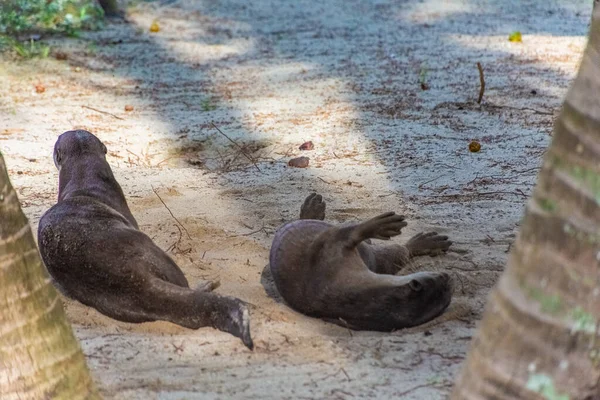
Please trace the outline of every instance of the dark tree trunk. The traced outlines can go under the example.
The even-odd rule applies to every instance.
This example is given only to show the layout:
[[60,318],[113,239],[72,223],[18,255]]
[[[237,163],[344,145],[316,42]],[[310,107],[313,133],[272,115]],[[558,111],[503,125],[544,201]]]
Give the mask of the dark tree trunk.
[[120,16],[121,14],[118,7],[117,0],[98,0],[99,3],[103,10],[104,10],[105,16],[109,17]]

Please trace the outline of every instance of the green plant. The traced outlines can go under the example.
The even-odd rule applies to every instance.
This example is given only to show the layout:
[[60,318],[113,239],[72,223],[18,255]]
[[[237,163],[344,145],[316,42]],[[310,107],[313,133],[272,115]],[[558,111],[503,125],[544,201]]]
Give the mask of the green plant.
[[31,40],[28,42],[21,42],[17,40],[7,37],[5,37],[5,43],[11,48],[20,56],[23,58],[36,58],[34,57],[46,58],[48,55],[50,50],[50,46],[38,41]]
[[200,104],[202,112],[203,111],[211,111],[216,109],[217,108],[216,104],[213,103],[211,99],[203,99]]
[[102,10],[94,0],[5,0],[0,2],[0,34],[13,36],[24,33],[39,32],[54,32],[65,33],[69,35],[76,35],[79,29],[95,29],[100,27],[104,15]]

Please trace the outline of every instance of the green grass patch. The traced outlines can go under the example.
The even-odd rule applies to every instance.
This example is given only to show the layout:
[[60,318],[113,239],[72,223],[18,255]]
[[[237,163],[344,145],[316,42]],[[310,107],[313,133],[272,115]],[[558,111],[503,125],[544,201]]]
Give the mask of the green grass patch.
[[200,106],[202,111],[212,111],[216,109],[217,109],[217,105],[211,100],[213,99],[205,99],[200,102]]
[[0,0],[0,51],[12,50],[18,55],[23,58],[47,57],[50,51],[50,46],[42,41],[33,39],[33,35],[48,34],[61,34],[76,37],[81,30],[96,29],[102,27],[104,14],[102,9],[95,0]]
[[103,11],[95,0],[5,0],[0,2],[0,34],[12,36],[27,33],[41,33],[45,32],[62,33],[75,36],[80,29],[96,29],[101,26],[104,15]]

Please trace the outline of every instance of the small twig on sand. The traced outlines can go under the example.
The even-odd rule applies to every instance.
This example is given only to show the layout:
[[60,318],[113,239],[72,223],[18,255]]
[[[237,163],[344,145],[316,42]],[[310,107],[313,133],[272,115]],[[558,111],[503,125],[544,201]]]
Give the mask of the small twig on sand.
[[540,168],[541,167],[537,166],[535,167],[534,167],[519,171],[514,171],[515,174],[521,174],[533,171],[536,171],[540,169]]
[[[142,158],[133,152],[128,149],[126,149],[127,152],[135,157],[136,157],[138,164],[136,165],[139,165],[142,159]],[[130,160],[130,164],[134,164],[131,162]]]
[[485,89],[485,83],[483,70],[482,66],[480,62],[477,62],[477,67],[479,72],[480,88],[480,89],[477,102],[479,104],[481,104]]
[[80,107],[85,108],[100,113],[111,116],[115,118],[120,120],[124,120],[124,119],[111,113],[104,111],[88,106],[83,105]]
[[247,233],[236,235],[237,236],[249,236],[260,232],[264,232],[266,236],[267,235],[269,234],[264,225],[261,228]]
[[228,160],[226,161],[221,153],[217,147],[215,150],[217,153],[219,157],[221,166],[221,170],[224,172],[228,172],[229,170],[229,162]]
[[523,108],[517,107],[501,105],[487,104],[484,106],[491,108],[504,109],[508,109],[518,111],[530,111],[535,113],[537,114],[554,116],[554,112],[544,111],[528,107],[521,107]]
[[156,167],[158,167],[162,164],[168,161],[174,157],[169,157],[167,158],[166,158],[156,164]]
[[170,209],[166,204],[153,186],[151,186],[152,189],[155,194],[164,206],[168,211],[172,217],[181,227],[186,233],[186,236],[187,234],[189,240],[193,240],[192,239],[188,231],[184,225],[176,218]]
[[455,276],[458,281],[461,285],[461,293],[464,294],[465,294],[464,285],[463,279],[459,276],[461,275],[456,272],[457,271],[452,271],[452,272]]
[[412,387],[412,388],[399,393],[397,393],[396,392],[395,397],[401,397],[410,393],[421,388],[429,387],[434,386],[431,384],[423,384]]
[[354,394],[351,393],[343,390],[341,389],[336,388],[331,391],[331,395],[333,395],[335,393],[340,393],[349,396],[354,397]]
[[182,237],[182,231],[178,224],[175,224],[176,228],[178,229],[179,233],[178,239],[170,246],[166,249],[166,252],[168,252],[177,248],[181,241]]
[[434,195],[429,197],[442,198],[452,198],[469,197],[482,196],[500,194],[510,194],[518,196],[527,197],[527,195],[517,188],[515,192],[507,191],[502,191],[482,192],[478,192],[466,194],[462,194],[458,193],[456,194],[438,195]]
[[256,161],[245,152],[243,147],[229,137],[220,130],[214,123],[215,122],[211,122],[212,127],[213,127],[222,135],[238,148],[241,152],[248,160],[252,162],[252,163],[259,172],[262,172],[256,163]]
[[352,380],[349,376],[345,369],[342,366],[341,370],[344,374],[349,382],[350,381]]
[[514,190],[523,196],[523,197],[527,197],[527,196],[521,189],[517,188],[517,189]]
[[419,189],[423,188],[423,186],[434,181],[439,179],[442,178],[442,175],[441,175],[437,177],[422,183],[418,186]]

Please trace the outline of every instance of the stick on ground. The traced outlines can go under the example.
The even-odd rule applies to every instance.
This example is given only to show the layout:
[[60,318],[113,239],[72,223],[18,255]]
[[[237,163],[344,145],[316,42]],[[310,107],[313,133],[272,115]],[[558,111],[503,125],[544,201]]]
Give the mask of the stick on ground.
[[83,105],[80,107],[87,109],[100,113],[114,117],[115,119],[124,120],[124,119],[118,116],[108,112],[91,107],[89,106]]
[[236,142],[230,138],[225,134],[212,122],[211,121],[211,125],[222,135],[226,138],[233,144],[240,149],[241,153],[250,161],[252,162],[252,163],[259,172],[262,172],[256,163],[256,161],[245,152],[242,146],[241,146]]
[[482,100],[484,94],[485,88],[485,83],[483,70],[482,66],[480,62],[477,62],[477,66],[479,73],[480,85],[480,89],[478,98],[477,103],[480,104]]
[[185,227],[174,215],[170,209],[166,204],[153,186],[151,186],[151,187],[153,191],[160,201],[164,206],[172,217],[181,227],[185,232],[188,237],[189,240],[193,240],[192,239],[189,233]]

